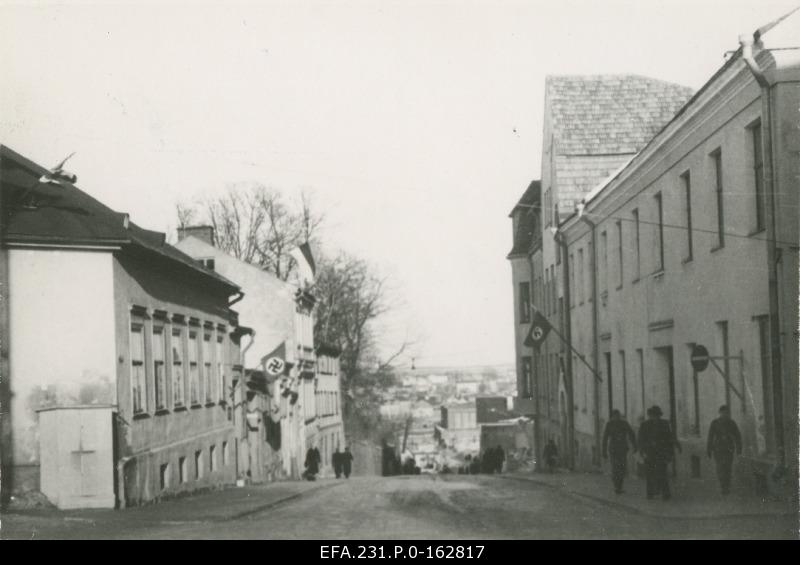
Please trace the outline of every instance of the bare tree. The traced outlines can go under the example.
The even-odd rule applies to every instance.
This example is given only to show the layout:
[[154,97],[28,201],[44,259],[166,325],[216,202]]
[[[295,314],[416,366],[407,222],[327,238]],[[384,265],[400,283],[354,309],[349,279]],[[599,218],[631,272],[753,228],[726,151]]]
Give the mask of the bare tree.
[[238,259],[257,265],[284,280],[288,279],[296,266],[290,252],[302,243],[313,242],[323,223],[323,216],[315,211],[307,194],[302,192],[299,204],[288,203],[281,193],[259,184],[229,185],[224,194],[207,199],[194,206],[181,203],[177,207],[178,223],[182,226],[198,221],[210,224],[215,230],[216,246]]

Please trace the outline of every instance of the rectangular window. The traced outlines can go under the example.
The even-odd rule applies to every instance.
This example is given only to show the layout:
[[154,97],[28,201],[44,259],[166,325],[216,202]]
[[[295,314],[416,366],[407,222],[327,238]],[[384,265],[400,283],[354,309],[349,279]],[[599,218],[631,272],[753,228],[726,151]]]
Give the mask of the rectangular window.
[[641,263],[640,234],[640,225],[639,210],[635,208],[632,213],[633,214],[635,255],[634,269],[635,281],[639,279],[641,275],[641,268],[640,261]]
[[179,457],[179,479],[180,483],[186,483],[188,480],[188,465],[186,457]]
[[214,399],[213,390],[213,374],[212,370],[213,366],[213,350],[211,342],[211,333],[205,333],[203,340],[203,380],[204,396],[206,404],[213,403]]
[[152,343],[153,345],[153,369],[155,389],[155,400],[156,410],[162,410],[167,408],[167,397],[166,368],[165,364],[166,356],[166,344],[164,326],[154,326]]
[[575,269],[574,254],[570,254],[569,257],[569,281],[568,279],[570,298],[570,306],[574,308],[576,300],[575,293]]
[[183,330],[180,328],[173,328],[171,335],[172,361],[172,386],[173,402],[175,407],[182,407],[185,403],[185,386],[183,360]]
[[685,259],[685,263],[693,259],[693,244],[692,221],[691,185],[691,181],[690,172],[686,171],[681,177],[684,186],[685,202],[686,228],[686,236],[687,250]]
[[714,171],[714,177],[716,197],[717,219],[717,227],[718,239],[717,248],[724,248],[724,218],[723,195],[723,182],[722,161],[721,150],[717,150],[711,155]]
[[656,257],[657,265],[656,272],[664,271],[664,233],[663,226],[663,202],[662,195],[660,192],[655,195],[657,219],[656,240]]
[[761,126],[760,122],[751,128],[752,140],[755,200],[756,231],[762,231],[765,227],[765,212],[763,165],[762,138]]
[[531,306],[530,301],[530,286],[529,282],[519,282],[519,305],[520,323],[529,323],[530,321]]
[[622,381],[622,412],[627,419],[628,415],[628,390],[627,381],[626,360],[625,351],[619,351],[620,365],[620,373]]
[[203,452],[200,450],[195,452],[195,480],[199,479],[203,477],[204,471]]
[[197,337],[197,332],[189,330],[189,373],[190,395],[190,401],[192,405],[198,405],[200,402],[200,393],[199,389],[200,383],[198,362],[200,343]]
[[159,474],[160,480],[160,489],[165,490],[169,485],[169,467],[168,462],[164,464],[160,465],[160,470]]
[[147,394],[146,379],[145,356],[144,325],[135,321],[131,326],[131,343],[130,348],[131,370],[131,380],[133,399],[133,410],[134,414],[146,413],[147,409]]
[[[217,394],[219,402],[226,402],[227,381],[225,373],[224,354],[224,339],[223,335],[218,335],[217,339],[215,356],[217,368],[216,372],[217,384]],[[224,329],[219,331],[224,334]]]
[[623,237],[622,222],[617,220],[616,224],[618,244],[618,285],[617,289],[622,288],[623,284],[624,271],[623,256]]
[[222,445],[222,460],[223,466],[227,466],[229,463],[228,442],[223,440]]
[[772,453],[774,450],[774,426],[775,428],[774,415],[772,385],[770,364],[771,360],[769,334],[769,316],[760,316],[757,318],[758,326],[762,392],[763,412],[765,427],[765,436],[767,452]]
[[216,446],[212,444],[209,449],[209,453],[210,467],[211,472],[215,472],[218,466],[217,463],[217,459]]
[[608,249],[607,232],[603,231],[601,234],[601,249],[600,253],[601,263],[600,276],[601,292],[607,291],[608,287]]
[[647,406],[646,401],[645,374],[644,355],[642,349],[637,349],[638,365],[640,381],[640,385],[641,403],[640,407],[641,409],[639,416],[640,418],[644,418],[645,407]]
[[531,356],[523,356],[521,362],[521,371],[522,373],[520,381],[521,390],[518,391],[521,398],[530,398],[531,396],[530,378],[531,372]]
[[[701,414],[700,405],[699,382],[698,373],[692,367],[691,371],[692,375],[692,399],[693,419],[691,432],[696,435],[700,434],[701,425],[700,418]],[[695,344],[689,344],[689,353],[690,357]]]
[[578,261],[577,270],[578,268],[577,277],[577,285],[578,299],[581,305],[584,303],[584,250],[579,248],[578,253]]
[[733,412],[733,408],[731,405],[731,393],[729,381],[731,377],[730,371],[729,352],[729,344],[728,321],[721,321],[717,323],[719,346],[718,350],[722,351],[722,355],[723,359],[720,364],[726,376],[725,383],[725,404],[729,406]]

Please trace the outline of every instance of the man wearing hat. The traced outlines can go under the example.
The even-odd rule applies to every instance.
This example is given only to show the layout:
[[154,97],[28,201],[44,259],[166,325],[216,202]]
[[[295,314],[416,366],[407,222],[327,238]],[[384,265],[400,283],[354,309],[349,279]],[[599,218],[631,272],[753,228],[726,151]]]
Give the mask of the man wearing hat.
[[717,474],[723,495],[729,495],[734,454],[741,455],[742,449],[742,443],[741,434],[737,425],[730,415],[730,409],[726,404],[719,408],[719,418],[713,420],[710,426],[708,435],[707,448],[708,457],[715,460]]
[[653,406],[647,410],[648,419],[639,427],[638,447],[645,460],[646,490],[648,499],[652,499],[656,494],[660,493],[665,501],[671,498],[670,488],[667,473],[667,466],[674,458],[674,451],[676,447],[680,452],[680,447],[676,441],[668,421],[661,419],[663,412],[659,406]]

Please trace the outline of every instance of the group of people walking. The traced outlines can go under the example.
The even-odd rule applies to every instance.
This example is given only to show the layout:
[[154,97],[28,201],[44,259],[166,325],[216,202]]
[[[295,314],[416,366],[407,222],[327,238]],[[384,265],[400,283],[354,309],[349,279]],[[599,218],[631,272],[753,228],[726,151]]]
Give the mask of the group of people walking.
[[[651,499],[660,494],[665,501],[671,498],[671,493],[668,475],[668,467],[675,457],[675,451],[681,452],[681,448],[668,421],[661,418],[663,414],[660,406],[653,406],[647,410],[647,419],[641,424],[637,438],[629,424],[622,416],[619,410],[612,410],[610,419],[605,428],[602,443],[602,457],[610,459],[612,481],[616,494],[623,493],[623,483],[627,473],[628,453],[630,449],[641,454],[644,464],[647,498]],[[728,406],[722,406],[719,410],[719,417],[710,424],[707,445],[707,456],[715,460],[717,474],[723,495],[729,495],[734,454],[741,454],[742,448],[741,434],[735,422],[731,417]]]
[[501,445],[485,449],[483,456],[477,455],[473,458],[471,455],[467,455],[465,467],[459,469],[460,474],[462,471],[466,474],[498,474],[502,473],[503,467],[506,457],[505,452]]
[[[345,447],[344,452],[340,451],[338,446],[332,456],[332,465],[336,478],[341,478],[342,474],[348,479],[352,470],[353,455],[350,451],[349,447]],[[312,447],[307,450],[305,462],[305,470],[303,474],[303,478],[310,481],[314,481],[320,470],[321,460],[321,455],[317,447]]]

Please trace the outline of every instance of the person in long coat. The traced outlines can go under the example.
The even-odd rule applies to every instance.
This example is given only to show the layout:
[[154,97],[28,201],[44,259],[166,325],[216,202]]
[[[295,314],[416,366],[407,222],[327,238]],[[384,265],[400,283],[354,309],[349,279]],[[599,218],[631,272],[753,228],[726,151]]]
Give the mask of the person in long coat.
[[605,428],[602,443],[602,453],[604,458],[610,457],[612,480],[615,492],[620,495],[623,491],[623,484],[627,471],[627,464],[629,444],[635,454],[637,446],[634,432],[619,410],[615,409],[611,411],[611,417]]
[[344,452],[341,457],[342,464],[342,468],[345,478],[349,479],[352,469],[353,456],[348,446],[346,446]]
[[307,480],[311,481],[315,480],[319,470],[319,464],[320,462],[318,449],[314,448],[309,448],[306,453],[305,464],[306,469],[304,475]]
[[660,407],[654,406],[647,410],[648,419],[639,428],[638,447],[645,461],[646,487],[647,498],[652,499],[655,495],[660,493],[664,500],[671,499],[671,494],[667,471],[668,464],[674,460],[674,449],[681,451],[668,421],[661,419],[662,413]]
[[332,456],[332,465],[335,475],[337,479],[341,477],[342,473],[343,462],[342,458],[343,454],[339,449],[338,445],[335,451]]
[[736,423],[730,416],[730,410],[726,404],[719,408],[719,417],[712,421],[709,429],[707,445],[708,457],[715,459],[717,475],[720,483],[722,495],[728,495],[730,491],[734,454],[741,455],[742,451],[742,443],[741,434]]

